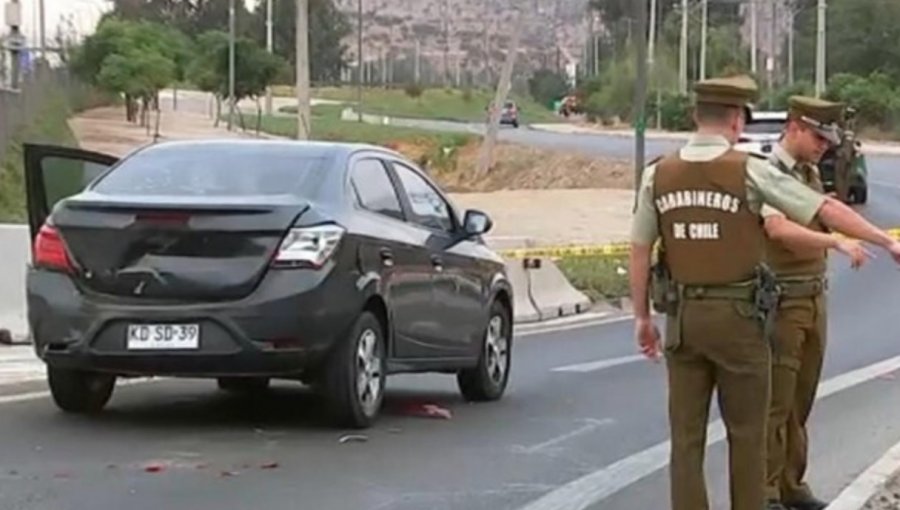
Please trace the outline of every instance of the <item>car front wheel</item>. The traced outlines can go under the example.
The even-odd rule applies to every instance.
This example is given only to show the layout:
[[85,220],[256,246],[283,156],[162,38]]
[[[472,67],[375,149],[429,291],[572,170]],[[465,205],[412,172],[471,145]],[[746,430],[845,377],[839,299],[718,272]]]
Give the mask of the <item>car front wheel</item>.
[[386,376],[385,369],[385,345],[382,325],[373,313],[365,311],[358,318],[351,329],[349,335],[333,351],[325,371],[325,391],[333,416],[340,425],[358,428],[367,428],[373,424],[382,406]]
[[501,398],[507,386],[511,364],[512,326],[510,314],[506,306],[499,302],[494,302],[492,306],[489,320],[483,339],[477,366],[459,372],[457,379],[459,387],[464,398],[470,401],[492,401]]
[[52,367],[48,367],[48,380],[52,396],[57,406],[64,411],[72,413],[95,413],[101,411],[109,401],[113,392],[116,380],[116,376]]

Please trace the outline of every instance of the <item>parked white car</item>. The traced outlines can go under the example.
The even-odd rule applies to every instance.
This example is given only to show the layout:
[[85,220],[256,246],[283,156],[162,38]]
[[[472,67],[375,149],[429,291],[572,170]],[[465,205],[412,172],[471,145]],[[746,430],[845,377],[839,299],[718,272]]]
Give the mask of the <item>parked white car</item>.
[[771,152],[772,148],[780,139],[786,124],[788,116],[787,111],[761,111],[752,113],[752,120],[748,122],[735,147],[738,150],[766,155]]

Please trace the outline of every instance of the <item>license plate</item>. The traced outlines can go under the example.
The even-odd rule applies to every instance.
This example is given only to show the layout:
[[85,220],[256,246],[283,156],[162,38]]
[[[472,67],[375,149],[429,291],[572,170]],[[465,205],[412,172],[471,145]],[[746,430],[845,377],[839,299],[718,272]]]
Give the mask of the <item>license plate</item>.
[[128,326],[127,333],[127,349],[132,350],[155,350],[178,349],[199,349],[200,326],[196,324],[133,324]]

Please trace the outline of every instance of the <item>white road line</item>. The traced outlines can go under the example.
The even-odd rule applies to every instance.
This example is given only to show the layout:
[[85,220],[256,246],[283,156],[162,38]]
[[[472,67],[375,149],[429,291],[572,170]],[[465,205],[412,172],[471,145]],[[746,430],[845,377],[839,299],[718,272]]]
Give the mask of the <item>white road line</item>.
[[644,360],[647,359],[642,355],[632,355],[623,357],[607,359],[558,367],[551,370],[554,372],[573,372],[582,373],[595,371]]
[[[582,510],[599,502],[664,467],[668,464],[670,451],[670,441],[665,441],[559,487],[520,509],[521,510]],[[819,384],[816,401],[894,371],[900,369],[900,355],[835,377]],[[707,438],[708,446],[723,440],[725,436],[725,429],[721,420],[717,420],[708,425]]]
[[900,467],[900,442],[894,446],[878,461],[867,469],[838,495],[828,506],[828,510],[861,510],[869,499],[882,489],[890,477],[894,475]]
[[614,420],[606,418],[601,420],[593,419],[588,419],[586,425],[572,431],[540,443],[526,447],[522,447],[516,448],[518,452],[530,454],[561,443],[570,439],[594,430],[600,427],[612,424]]
[[517,331],[514,333],[517,338],[556,333],[578,329],[582,329],[607,325],[634,320],[632,313],[627,315],[612,317],[596,320],[586,320],[583,322],[578,322],[571,324],[549,326],[545,328],[537,328]]

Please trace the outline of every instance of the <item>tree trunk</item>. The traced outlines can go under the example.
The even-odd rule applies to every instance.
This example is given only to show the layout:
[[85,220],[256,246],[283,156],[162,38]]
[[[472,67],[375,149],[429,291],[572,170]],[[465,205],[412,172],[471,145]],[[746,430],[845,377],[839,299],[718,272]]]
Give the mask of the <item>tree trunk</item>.
[[215,112],[214,116],[215,118],[214,123],[214,127],[218,127],[220,123],[221,111],[221,98],[219,94],[215,94]]

